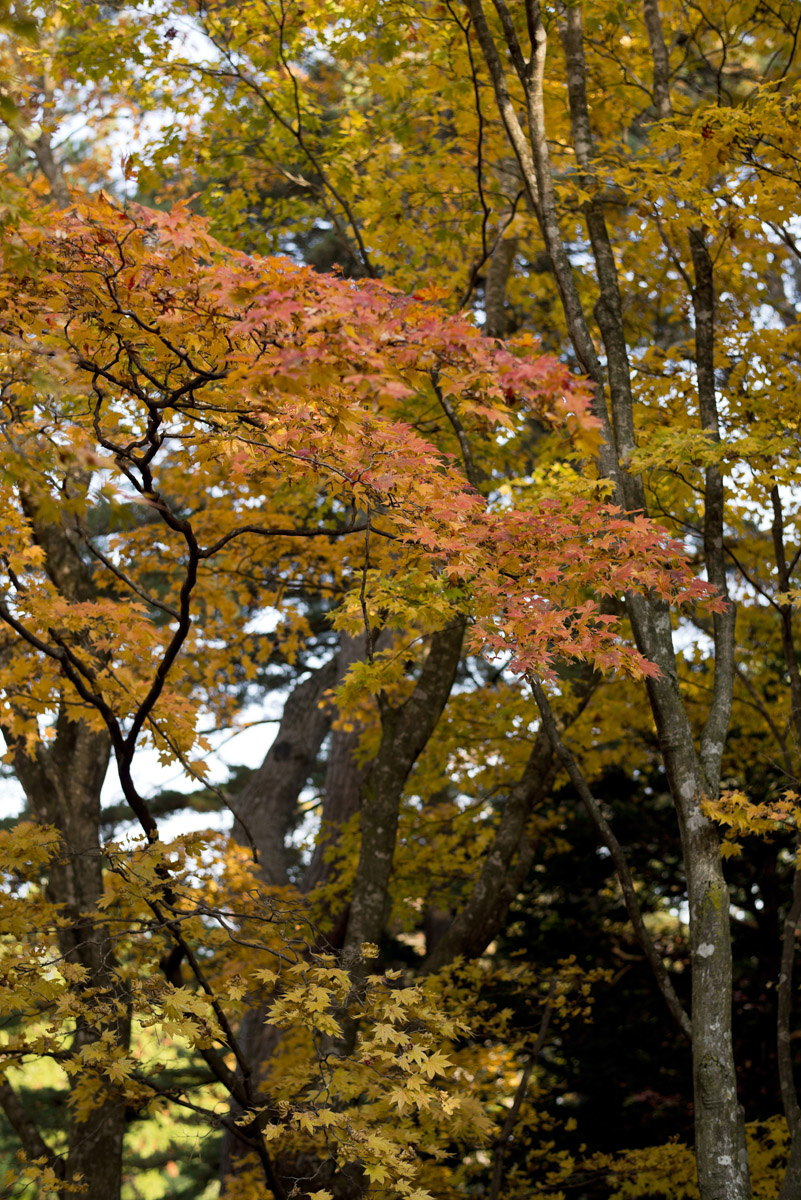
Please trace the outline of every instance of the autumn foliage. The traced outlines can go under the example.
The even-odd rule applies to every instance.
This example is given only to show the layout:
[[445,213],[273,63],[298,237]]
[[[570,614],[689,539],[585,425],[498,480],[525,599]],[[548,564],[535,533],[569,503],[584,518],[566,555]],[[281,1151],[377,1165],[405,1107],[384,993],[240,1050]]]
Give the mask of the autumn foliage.
[[[660,1197],[796,1200],[801,1191],[801,1111],[794,1083],[793,956],[800,915],[798,473],[798,16],[792,4],[420,3],[249,2],[96,7],[61,0],[30,13],[0,3],[0,526],[0,730],[22,811],[0,829],[0,1167],[10,1196],[272,1200]],[[249,767],[222,771],[224,746],[268,728]],[[219,828],[186,832],[199,811]]]

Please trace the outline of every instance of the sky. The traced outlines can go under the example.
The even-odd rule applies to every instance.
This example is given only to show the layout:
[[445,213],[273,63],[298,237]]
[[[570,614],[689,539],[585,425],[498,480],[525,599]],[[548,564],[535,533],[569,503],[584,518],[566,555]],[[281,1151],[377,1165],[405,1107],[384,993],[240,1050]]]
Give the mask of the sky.
[[[227,781],[230,767],[242,765],[254,768],[260,765],[276,735],[282,702],[280,697],[271,697],[268,706],[249,706],[241,715],[242,728],[234,731],[224,730],[208,735],[213,748],[206,759],[209,765],[209,781],[220,786]],[[141,749],[135,757],[133,775],[138,789],[148,798],[165,789],[190,792],[199,785],[178,766],[161,766],[155,750]],[[181,834],[207,828],[228,829],[232,822],[229,814],[197,813],[190,810],[158,822],[162,838],[168,840]],[[22,788],[14,778],[2,778],[0,782],[0,818],[10,818],[19,814],[23,806]],[[100,795],[103,808],[121,803],[124,799],[113,757]],[[5,743],[0,735],[0,746],[5,752]]]

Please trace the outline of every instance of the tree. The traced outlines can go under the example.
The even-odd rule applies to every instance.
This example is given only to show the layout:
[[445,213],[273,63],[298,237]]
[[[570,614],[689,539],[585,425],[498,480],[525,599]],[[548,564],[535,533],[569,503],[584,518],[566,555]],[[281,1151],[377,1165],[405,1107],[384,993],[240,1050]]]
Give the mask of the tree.
[[[401,791],[447,700],[470,612],[474,643],[508,655],[518,673],[548,673],[564,657],[640,674],[654,668],[618,638],[617,621],[586,595],[627,585],[689,600],[713,596],[683,568],[681,551],[658,527],[579,500],[549,501],[527,512],[493,512],[397,413],[428,388],[461,424],[513,423],[502,398],[513,389],[519,411],[527,393],[542,420],[593,430],[581,387],[550,359],[519,357],[486,341],[464,319],[439,317],[430,302],[315,276],[307,270],[228,254],[180,212],[132,217],[102,202],[60,219],[53,232],[32,226],[21,234],[36,259],[36,276],[7,273],[6,499],[12,533],[6,546],[7,595],[0,612],[9,633],[5,669],[8,735],[24,780],[39,721],[52,712],[78,735],[109,738],[123,790],[149,844],[158,844],[158,827],[132,776],[133,759],[141,735],[192,772],[197,705],[214,705],[217,644],[231,615],[230,580],[242,538],[271,546],[298,539],[300,562],[317,538],[333,548],[326,568],[353,582],[334,620],[364,635],[366,660],[345,679],[343,696],[376,695],[379,742],[360,805],[361,847],[341,947],[352,985],[368,984],[361,948],[382,938]],[[101,1063],[116,1085],[127,1076],[128,1004],[108,926],[86,916],[109,903],[101,894],[74,898],[54,865],[50,872],[50,894],[70,903],[64,937],[82,948],[101,946],[76,978],[104,997],[103,1019],[79,1006],[71,1062]],[[186,957],[216,1016],[212,1034],[201,1021],[198,1044],[212,1073],[252,1123],[256,1114],[247,1062],[255,1047],[239,1047],[182,931],[171,869],[157,863],[148,907],[173,945],[163,965],[168,986],[178,988],[180,961]],[[73,555],[79,538],[98,566],[85,592],[64,587],[41,535],[58,517]],[[50,800],[73,871],[87,855],[99,862],[98,846],[77,842],[69,825],[75,801]],[[376,644],[378,625],[430,642],[419,669],[394,637],[385,650]],[[222,1040],[237,1056],[242,1076],[238,1081],[202,1039]],[[85,1124],[86,1078],[76,1072],[78,1125]],[[352,1049],[356,1026],[342,1014],[343,1053]],[[357,537],[362,548],[358,567],[340,545]],[[112,1092],[99,1111],[122,1110],[124,1097]],[[204,498],[197,508],[191,498],[202,476]],[[144,507],[149,520],[128,516],[131,506]],[[116,997],[109,1031],[108,992]],[[283,519],[264,519],[269,503]],[[94,532],[98,502],[105,522]],[[267,1184],[281,1190],[270,1167]]]
[[[265,769],[235,805],[244,835],[251,828],[269,884],[288,883],[283,845],[301,792],[328,737],[323,819],[340,830],[360,816],[339,847],[353,877],[332,868],[333,828],[323,838],[305,883],[330,888],[330,937],[360,979],[359,946],[385,937],[390,902],[401,914],[406,877],[425,898],[428,969],[484,950],[501,929],[533,861],[532,815],[564,769],[615,863],[634,927],[679,1026],[690,1028],[642,915],[626,858],[590,786],[595,745],[592,671],[566,671],[563,656],[643,670],[662,763],[678,814],[689,899],[697,1160],[702,1197],[748,1196],[745,1141],[732,1051],[730,907],[715,825],[721,776],[740,781],[748,768],[725,750],[732,717],[750,703],[775,739],[792,783],[796,751],[774,697],[794,722],[800,694],[792,627],[797,542],[792,445],[796,430],[794,240],[797,16],[790,7],[727,6],[709,13],[648,2],[634,12],[603,4],[483,8],[470,4],[333,11],[329,6],[176,9],[169,17],[133,13],[104,31],[119,53],[91,66],[112,92],[131,42],[137,39],[142,102],[171,106],[175,118],[142,163],[142,185],[180,190],[187,173],[227,239],[339,261],[352,276],[382,277],[409,291],[434,278],[439,292],[417,292],[422,315],[435,295],[459,309],[483,303],[488,333],[532,328],[587,378],[596,426],[578,453],[552,434],[523,415],[531,379],[513,358],[476,359],[468,323],[441,334],[419,317],[429,357],[392,360],[394,413],[462,461],[473,495],[423,468],[431,451],[377,426],[364,405],[338,425],[301,427],[348,474],[350,492],[325,514],[354,513],[334,556],[287,551],[282,576],[259,590],[249,579],[231,599],[224,580],[244,580],[239,560],[224,560],[197,585],[206,611],[223,619],[276,600],[288,614],[287,655],[332,643],[331,626],[313,626],[308,606],[286,604],[287,587],[303,578],[307,598],[333,613],[340,649],[296,687]],[[540,719],[479,675],[475,695],[497,715],[486,742],[501,759],[473,784],[453,760],[474,713],[458,699],[465,620],[475,621],[490,647],[508,649],[533,690]],[[680,535],[724,604],[694,614],[698,649],[676,655],[668,596],[652,588],[668,552],[643,515],[650,511]],[[221,674],[233,660],[246,677],[258,664],[203,630],[204,670],[170,675],[168,753],[189,754],[193,706],[232,704]],[[465,855],[464,877],[441,896],[422,886],[411,855],[397,854],[404,821],[430,811],[444,823],[436,848]],[[380,407],[385,351],[375,349],[372,313],[367,333],[344,337],[319,386],[361,386]],[[797,1194],[798,1119],[789,1053],[789,999],[795,910],[788,911],[780,995],[782,1096],[795,1150],[782,1195]],[[129,527],[140,553],[107,560],[151,599],[172,605],[185,577],[165,560],[146,582],[139,573],[154,532],[152,516]],[[449,783],[480,802],[487,787],[509,793],[501,814],[472,848],[460,805],[441,792]],[[198,308],[163,279],[159,300],[146,266],[130,290],[157,298],[145,321],[175,321]],[[406,471],[353,492],[368,447]],[[175,345],[193,361],[210,337],[213,356],[229,349],[198,322]],[[761,603],[776,613],[781,654],[751,653],[745,627],[769,644]],[[179,25],[186,15],[209,40],[209,57],[181,54]],[[324,295],[343,311],[384,294],[339,283]],[[242,496],[221,506],[232,529],[260,493],[245,471]],[[505,743],[512,719],[537,732],[527,761]],[[93,619],[110,622],[124,647],[131,621],[115,597]],[[628,625],[642,658],[602,635],[617,628],[624,593]],[[86,524],[89,510],[77,466],[62,490]],[[317,522],[319,500],[305,470],[288,476]],[[402,533],[377,544],[375,507],[402,520]],[[319,700],[346,672],[337,719],[318,711]],[[203,387],[255,387],[245,365]],[[215,415],[208,446],[239,439],[226,418]],[[531,611],[531,591],[562,607],[555,621]],[[404,558],[411,532],[429,551],[412,570]],[[253,1058],[275,1052],[252,1015]],[[70,28],[71,62],[88,61],[84,34]],[[258,478],[279,512],[288,504],[287,489]],[[415,636],[429,644],[426,660],[397,651]],[[201,455],[208,495],[226,487]],[[169,486],[188,505],[186,482],[176,464]],[[506,433],[488,438],[483,420],[503,417]],[[191,235],[186,256],[218,252]],[[556,667],[560,686],[549,698],[541,678]],[[469,395],[497,372],[488,400]],[[104,496],[114,538],[122,516]],[[343,449],[349,419],[363,441]],[[354,561],[350,540],[357,529],[366,542]],[[624,722],[642,702],[630,688]],[[123,720],[122,689],[108,708]],[[23,320],[38,320],[39,295]]]

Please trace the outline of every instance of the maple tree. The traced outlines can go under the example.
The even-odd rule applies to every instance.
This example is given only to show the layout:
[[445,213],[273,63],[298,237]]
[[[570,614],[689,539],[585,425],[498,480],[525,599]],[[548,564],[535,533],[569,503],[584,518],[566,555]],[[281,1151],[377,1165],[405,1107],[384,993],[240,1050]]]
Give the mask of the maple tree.
[[[38,1003],[10,991],[11,1012],[37,1013],[58,971],[65,998],[51,1029],[13,1047],[21,1055],[67,1055],[73,1122],[59,1189],[80,1172],[92,1196],[118,1191],[126,1105],[151,1103],[158,1088],[118,1067],[143,1018],[136,971],[164,976],[147,1000],[163,1025],[170,986],[185,1017],[181,1032],[231,1103],[221,1165],[227,1195],[320,1182],[343,1197],[370,1183],[413,1195],[412,1148],[423,1125],[421,1188],[456,1196],[482,1175],[479,1159],[429,1177],[425,1158],[488,1136],[487,1109],[514,1091],[483,1187],[553,1195],[582,1168],[576,1156],[507,1159],[543,1047],[495,1023],[507,1067],[460,1044],[483,969],[435,1002],[415,992],[399,1006],[394,1040],[365,945],[392,961],[402,936],[423,941],[406,972],[435,981],[485,955],[535,866],[547,865],[561,818],[547,803],[562,772],[609,855],[632,930],[695,1060],[695,1157],[702,1200],[752,1194],[733,1052],[731,909],[717,825],[776,834],[794,823],[801,686],[793,628],[797,559],[797,15],[792,4],[504,4],[177,6],[163,10],[50,8],[36,44],[12,26],[7,42],[9,161],[64,211],[52,212],[7,179],[3,335],[5,561],[4,735],[33,817],[61,835],[41,904],[60,904],[59,955],[37,973]],[[318,1003],[289,977],[274,986],[221,935],[212,967],[196,957],[222,897],[196,908],[167,859],[148,871],[150,916],[123,946],[103,912],[118,877],[100,856],[100,787],[112,753],[129,807],[156,848],[158,827],[133,775],[142,744],[200,777],[199,719],[230,723],[269,671],[290,693],[265,763],[230,802],[239,840],[258,860],[260,902],[312,922],[296,962]],[[599,805],[597,786],[611,761],[631,775],[652,762],[675,802],[687,889],[692,995],[688,1017],[615,829],[614,803]],[[778,1183],[773,1125],[750,1151],[754,1194],[799,1195],[801,1152],[790,1033],[793,946],[801,905],[793,849],[775,842],[771,861],[797,882],[770,910],[784,928],[778,991],[778,1078],[790,1165]],[[108,153],[57,158],[57,98],[74,97],[98,125],[131,102],[160,116],[124,173],[163,211],[86,200],[78,190],[102,177]],[[449,1121],[427,1125],[428,1083],[445,1066],[428,1034],[439,1021],[463,1072],[496,1080],[443,1101]],[[320,834],[302,865],[288,857],[304,788],[322,758]],[[589,1159],[585,1170],[634,1172],[629,1194],[653,1194],[679,1157]],[[9,1083],[2,1104],[28,1155],[57,1168]],[[355,1066],[386,1066],[384,1091],[359,1074],[324,1083],[328,1055]],[[753,777],[767,737],[781,766],[759,795]],[[531,962],[544,1040],[557,1002]],[[280,615],[267,644],[245,624],[267,608]],[[259,256],[279,249],[343,276]],[[409,1028],[431,1073],[410,1071]],[[191,191],[209,226],[173,203]],[[329,1086],[333,1102],[304,1108],[311,1090]],[[258,919],[232,899],[236,923]],[[502,1076],[522,1062],[517,1086]]]
[[[594,428],[581,387],[552,360],[518,357],[487,342],[462,318],[438,318],[428,302],[320,278],[305,270],[228,254],[181,214],[130,216],[101,201],[48,232],[32,227],[18,234],[36,254],[36,275],[7,275],[8,501],[18,507],[5,559],[10,591],[0,613],[14,639],[7,646],[8,713],[4,729],[26,783],[31,741],[36,757],[37,721],[56,711],[62,726],[110,741],[125,796],[150,843],[158,842],[157,826],[132,777],[132,762],[141,735],[195,773],[196,712],[203,699],[214,705],[215,621],[192,622],[193,612],[225,604],[216,594],[227,554],[241,555],[240,539],[364,541],[350,596],[337,609],[335,624],[364,630],[366,661],[345,680],[342,706],[350,693],[377,695],[380,741],[362,812],[361,846],[341,948],[353,978],[361,977],[361,947],[381,938],[389,879],[380,867],[396,836],[398,792],[448,696],[470,612],[474,644],[505,656],[518,674],[552,673],[555,660],[572,658],[641,675],[655,669],[620,639],[617,620],[585,595],[636,587],[686,601],[714,597],[684,566],[681,549],[658,528],[577,499],[518,513],[488,511],[455,471],[393,411],[427,384],[460,422],[506,421],[503,396],[513,386],[519,407],[527,391],[542,418]],[[67,593],[40,543],[59,518],[98,563],[85,590]],[[414,662],[373,644],[378,624],[391,628],[398,608],[406,638],[417,615],[430,646],[415,681]],[[142,535],[153,526],[124,518],[133,503],[155,514],[163,576],[155,593]],[[286,514],[290,490],[300,521],[279,526],[252,520],[252,499],[279,493]],[[195,514],[176,489],[202,471],[231,507],[201,505]],[[162,914],[178,904],[166,871],[163,894],[150,905],[175,940],[178,960],[191,953],[179,925]],[[110,934],[96,962],[81,964],[96,989],[109,991]],[[103,502],[108,530],[102,549],[89,534],[88,506]],[[127,1038],[123,1006],[113,1040],[105,1032],[89,1044],[120,1053]],[[73,899],[73,939],[88,898]],[[196,667],[202,655],[212,684],[204,689]],[[158,249],[145,246],[153,225],[160,231]],[[231,1072],[208,1055],[223,1083]],[[154,628],[152,610],[172,618]],[[51,753],[59,753],[58,723]]]

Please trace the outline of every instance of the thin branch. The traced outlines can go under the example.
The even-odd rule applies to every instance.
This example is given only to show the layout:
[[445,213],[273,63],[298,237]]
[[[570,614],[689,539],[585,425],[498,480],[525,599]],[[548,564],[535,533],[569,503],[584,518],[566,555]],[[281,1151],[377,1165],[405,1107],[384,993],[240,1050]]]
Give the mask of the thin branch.
[[575,758],[562,740],[546,694],[539,680],[534,676],[528,677],[545,729],[555,753],[564,766],[602,842],[608,849],[614,865],[634,932],[652,968],[656,981],[672,1015],[682,1031],[689,1039],[692,1034],[691,1021],[681,1004],[665,966],[646,927],[625,853],[591,792]]
[[484,119],[481,102],[478,78],[470,36],[470,20],[465,25],[459,20],[450,1],[446,4],[454,20],[464,35],[470,70],[478,127],[477,131],[476,162],[475,168],[477,191],[482,211],[481,233],[482,249],[480,265],[474,266],[465,292],[458,307],[464,308],[472,293],[478,271],[489,256],[487,244],[487,229],[492,210],[487,202],[483,185],[484,162],[483,157]]
[[751,682],[746,673],[738,663],[735,667],[735,674],[751,696],[753,706],[761,715],[781,750],[784,761],[784,770],[790,781],[797,782],[797,777],[794,773],[786,736],[779,729],[773,720],[767,707],[758,691]]
[[479,482],[479,474],[476,468],[469,441],[459,418],[449,399],[445,395],[439,383],[439,374],[434,370],[431,374],[431,380],[436,396],[456,435],[461,451],[466,475],[469,482],[476,491],[480,491]]
[[499,1200],[503,1176],[503,1168],[506,1149],[512,1139],[515,1127],[528,1086],[529,1080],[544,1045],[552,1013],[557,980],[554,976],[551,980],[536,1042],[527,1060],[511,1106],[508,1112],[499,1136],[495,1144],[495,1154],[493,1168],[493,1176],[488,1200]]
[[[287,1193],[277,1177],[274,1166],[264,1143],[263,1137],[249,1137],[243,1127],[229,1117],[222,1116],[217,1111],[195,1104],[187,1099],[181,1090],[160,1087],[136,1070],[130,1072],[130,1078],[148,1089],[152,1094],[160,1096],[207,1119],[227,1130],[247,1147],[256,1152],[262,1164],[268,1184],[277,1200],[286,1200]],[[254,1119],[253,1124],[258,1132],[258,1125]]]
[[221,537],[208,547],[199,551],[198,556],[200,560],[205,560],[214,556],[227,544],[241,535],[252,534],[264,537],[311,538],[319,537],[336,538],[364,532],[366,525],[350,525],[339,528],[272,528],[253,525],[241,526]]
[[180,615],[177,610],[170,605],[150,595],[133,580],[128,576],[94,545],[90,538],[82,530],[81,537],[90,552],[110,573],[149,605],[178,620]]
[[64,1179],[65,1165],[63,1158],[53,1153],[44,1140],[34,1120],[29,1116],[16,1092],[5,1077],[0,1082],[0,1106],[18,1138],[21,1146],[29,1160],[46,1159],[48,1164],[55,1172],[58,1178]]
[[364,271],[371,278],[377,278],[377,271],[373,266],[359,226],[349,202],[331,182],[318,157],[310,147],[304,135],[298,105],[297,80],[287,60],[284,47],[283,21],[276,22],[279,35],[279,51],[283,65],[292,84],[298,127],[287,119],[270,99],[261,85],[247,74],[233,59],[229,51],[210,30],[206,21],[204,32],[229,65],[229,71],[223,71],[203,68],[206,75],[237,80],[254,93],[273,120],[289,133],[318,176],[322,187],[313,187],[317,192],[323,191],[323,202],[325,210],[345,243],[349,241],[342,224],[339,213],[325,200],[324,195],[326,189],[345,214],[353,234]]

